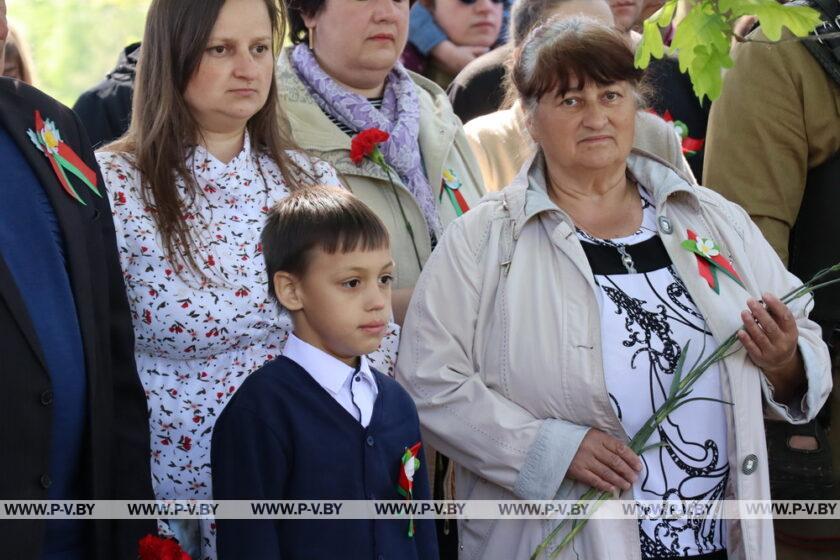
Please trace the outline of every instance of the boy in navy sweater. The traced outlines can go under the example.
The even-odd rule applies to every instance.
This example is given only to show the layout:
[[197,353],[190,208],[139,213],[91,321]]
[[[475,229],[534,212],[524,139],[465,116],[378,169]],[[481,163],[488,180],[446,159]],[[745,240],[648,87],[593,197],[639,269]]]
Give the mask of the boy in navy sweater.
[[[214,497],[218,499],[293,500],[405,500],[399,489],[404,455],[420,442],[419,422],[413,401],[396,381],[371,369],[365,356],[379,347],[391,314],[391,285],[393,264],[387,231],[378,216],[347,191],[317,186],[301,190],[280,202],[270,213],[261,238],[272,294],[292,316],[294,327],[281,356],[250,375],[230,401],[216,422],[211,446]],[[297,559],[330,560],[434,559],[438,558],[434,523],[430,520],[415,520],[411,537],[408,520],[320,520],[217,520],[217,540],[219,560],[254,560]],[[430,500],[428,477],[422,468],[413,478],[413,499]],[[426,466],[422,450],[417,455],[419,465]]]

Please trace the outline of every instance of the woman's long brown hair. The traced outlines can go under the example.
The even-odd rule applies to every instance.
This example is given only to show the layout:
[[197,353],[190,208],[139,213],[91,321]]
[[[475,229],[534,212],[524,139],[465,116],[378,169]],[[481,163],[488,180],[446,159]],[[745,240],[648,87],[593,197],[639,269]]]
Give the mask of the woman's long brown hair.
[[[187,163],[187,157],[201,135],[201,131],[184,98],[184,93],[200,63],[214,26],[225,0],[154,0],[149,9],[136,77],[130,128],[124,136],[106,147],[106,151],[126,153],[141,174],[143,202],[150,208],[159,232],[167,258],[179,273],[185,269],[207,279],[196,258],[198,250],[195,227],[183,217],[192,210],[197,199],[204,195]],[[273,74],[269,94],[265,105],[246,124],[253,148],[270,156],[277,164],[289,189],[296,190],[302,173],[285,151],[297,148],[289,133],[282,128],[283,117],[278,98],[276,81]],[[275,0],[264,0],[271,19],[274,55],[278,55],[285,33],[285,8]],[[180,177],[185,187],[183,194],[176,183]]]

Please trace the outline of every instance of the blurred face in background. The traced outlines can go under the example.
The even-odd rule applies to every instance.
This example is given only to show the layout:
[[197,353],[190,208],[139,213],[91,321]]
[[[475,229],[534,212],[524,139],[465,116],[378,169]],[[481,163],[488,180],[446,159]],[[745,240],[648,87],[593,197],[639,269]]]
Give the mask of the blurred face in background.
[[645,0],[609,0],[610,8],[611,9],[615,20],[615,24],[618,29],[622,31],[629,31],[635,24],[639,20]]
[[450,41],[460,46],[490,47],[496,43],[500,34],[503,12],[503,5],[501,1],[485,0],[435,0],[432,11],[436,22],[445,33]]
[[184,96],[193,116],[203,131],[226,132],[245,128],[248,120],[258,112],[266,103],[273,77],[274,62],[271,21],[264,0],[227,0],[221,9],[198,67],[188,83]]

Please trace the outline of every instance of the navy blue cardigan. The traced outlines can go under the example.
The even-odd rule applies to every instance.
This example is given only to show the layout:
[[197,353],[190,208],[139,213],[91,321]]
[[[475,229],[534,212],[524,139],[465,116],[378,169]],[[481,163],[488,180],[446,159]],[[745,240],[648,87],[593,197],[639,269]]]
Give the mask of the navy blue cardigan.
[[[400,460],[406,448],[421,440],[415,403],[396,381],[375,371],[378,393],[369,425],[366,429],[302,368],[289,358],[280,357],[249,376],[222,412],[215,425],[211,448],[214,499],[364,500],[404,500],[397,491]],[[416,535],[409,539],[407,520],[324,520],[217,520],[218,559],[223,560],[265,559],[426,560],[439,558],[433,520],[416,520]],[[421,466],[414,479],[414,499],[429,500],[430,494],[425,458],[421,451]]]

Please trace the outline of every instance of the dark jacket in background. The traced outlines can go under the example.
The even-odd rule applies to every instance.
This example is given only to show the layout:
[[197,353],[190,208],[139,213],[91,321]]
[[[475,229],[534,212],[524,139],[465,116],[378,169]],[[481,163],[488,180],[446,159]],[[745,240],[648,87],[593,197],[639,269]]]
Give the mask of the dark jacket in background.
[[140,53],[140,43],[134,43],[125,48],[119,58],[117,65],[102,82],[83,93],[73,107],[87,131],[93,147],[98,148],[122,136],[128,128],[130,121],[136,67]]
[[[135,368],[133,329],[117,252],[111,211],[107,197],[97,198],[75,176],[67,175],[86,204],[82,204],[65,193],[47,159],[28,138],[26,130],[35,128],[35,110],[55,123],[63,139],[91,169],[96,170],[100,189],[104,185],[84,130],[73,112],[37,90],[20,82],[0,77],[0,125],[14,141],[46,192],[65,242],[65,262],[76,309],[83,349],[86,378],[86,421],[81,462],[81,496],[85,499],[154,499],[151,484],[148,416],[145,396]],[[44,353],[20,290],[4,260],[0,257],[0,377],[4,386],[0,394],[0,500],[43,500],[48,498],[50,453],[52,433],[52,381],[45,364]],[[138,539],[156,529],[153,521],[92,521],[92,537],[86,557],[94,560],[135,559]],[[44,520],[0,522],[1,557],[12,559],[39,559],[45,531]]]
[[684,154],[699,184],[704,184],[702,175],[707,125],[711,104],[707,97],[702,104],[694,92],[689,76],[680,72],[677,58],[652,59],[645,75],[645,82],[649,85],[652,92],[648,100],[651,110],[668,122],[672,123],[681,136]]
[[505,64],[508,58],[512,55],[513,47],[507,43],[477,58],[468,64],[454,79],[447,90],[450,101],[457,116],[465,123],[477,117],[495,112],[501,108],[505,95],[504,81],[505,75]]

